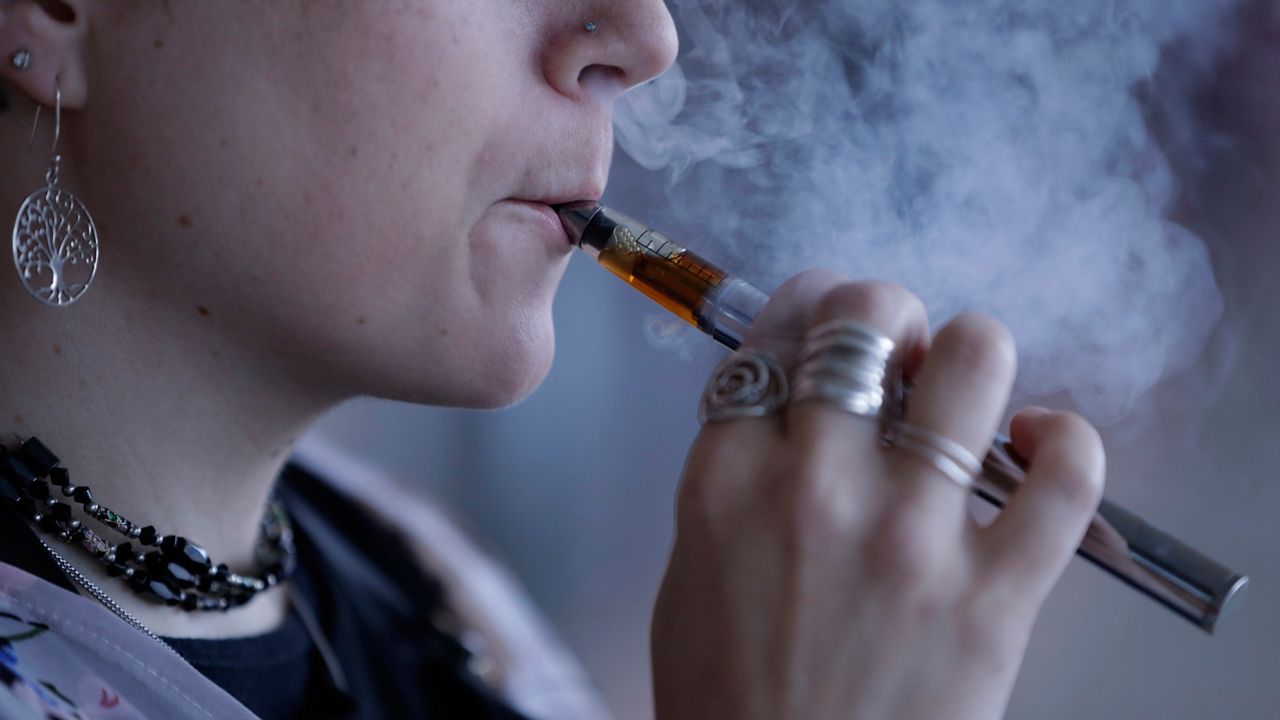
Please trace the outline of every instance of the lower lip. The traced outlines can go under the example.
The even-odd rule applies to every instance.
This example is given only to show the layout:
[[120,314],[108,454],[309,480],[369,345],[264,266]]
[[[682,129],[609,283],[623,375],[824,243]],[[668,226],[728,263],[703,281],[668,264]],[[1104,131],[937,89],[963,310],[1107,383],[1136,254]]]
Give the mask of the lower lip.
[[556,211],[549,204],[520,200],[508,200],[507,203],[534,218],[536,222],[544,228],[547,236],[553,238],[560,248],[572,248],[573,246]]

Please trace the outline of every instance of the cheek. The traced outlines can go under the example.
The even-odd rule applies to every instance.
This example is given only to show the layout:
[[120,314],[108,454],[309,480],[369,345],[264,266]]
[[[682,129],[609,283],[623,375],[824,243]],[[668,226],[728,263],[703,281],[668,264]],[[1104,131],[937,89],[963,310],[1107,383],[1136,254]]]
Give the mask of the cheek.
[[[555,286],[553,282],[533,296],[508,284],[504,294],[488,288],[483,298],[466,287],[433,287],[430,301],[411,311],[382,314],[369,331],[341,338],[344,351],[338,354],[353,359],[349,367],[364,385],[352,391],[417,403],[478,408],[500,408],[524,399],[539,386],[549,372],[556,348],[551,303]],[[370,346],[380,348],[374,356],[367,353]],[[410,316],[408,323],[399,319]]]
[[369,394],[416,403],[489,408],[506,406],[526,397],[541,383],[550,368],[555,348],[552,309],[554,296],[568,262],[568,254],[531,239],[520,224],[494,213],[465,233],[433,235],[405,246],[402,235],[371,233],[362,241],[367,247],[362,255],[342,261],[342,253],[316,253],[305,285],[323,289],[305,311],[313,333],[326,337],[323,347],[314,347],[308,362],[330,366],[321,370],[355,394]]
[[[186,303],[216,306],[220,317],[233,317],[235,340],[347,394],[372,394],[413,402],[492,407],[523,398],[543,380],[554,352],[550,302],[568,260],[547,245],[527,238],[510,219],[490,218],[484,208],[515,191],[507,171],[479,174],[476,166],[507,116],[515,44],[493,46],[466,34],[494,31],[475,19],[468,2],[422,3],[427,10],[392,23],[377,3],[323,5],[350,13],[342,25],[316,14],[314,28],[281,19],[238,41],[234,52],[211,40],[205,53],[139,58],[138,68],[173,68],[170,80],[131,88],[129,74],[120,69],[118,92],[154,93],[143,103],[165,119],[153,133],[129,128],[134,118],[92,123],[104,136],[94,147],[148,147],[153,152],[147,163],[128,153],[100,164],[134,171],[114,184],[131,192],[150,183],[152,204],[116,223],[160,238],[177,217],[188,218],[180,247],[152,249],[142,260],[188,270],[193,280],[171,290]],[[165,48],[184,46],[218,17],[210,7],[194,4],[165,38]],[[460,40],[478,52],[442,52]],[[147,225],[153,215],[165,219],[156,229]],[[308,37],[327,37],[331,42],[302,42]],[[201,167],[199,182],[185,168]]]
[[510,214],[499,211],[489,213],[468,235],[466,273],[440,279],[437,287],[452,296],[451,306],[462,308],[446,319],[453,328],[449,350],[460,362],[457,375],[481,392],[470,404],[490,407],[510,404],[528,395],[543,381],[550,367],[555,348],[552,310],[554,296],[568,263],[567,244],[560,237],[561,248],[540,237],[525,223],[514,221]]

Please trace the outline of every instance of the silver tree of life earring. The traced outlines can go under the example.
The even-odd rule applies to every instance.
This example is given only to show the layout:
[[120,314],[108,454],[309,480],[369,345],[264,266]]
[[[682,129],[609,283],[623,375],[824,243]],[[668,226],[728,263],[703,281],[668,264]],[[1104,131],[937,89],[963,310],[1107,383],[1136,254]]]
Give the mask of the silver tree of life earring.
[[[81,200],[59,185],[62,157],[58,154],[61,126],[61,88],[56,86],[55,128],[52,156],[43,187],[30,194],[20,208],[13,229],[13,256],[19,277],[25,289],[38,301],[53,307],[66,307],[78,301],[88,289],[96,276],[99,259],[99,235],[91,215]],[[30,145],[34,143],[39,124],[40,109],[38,105]]]

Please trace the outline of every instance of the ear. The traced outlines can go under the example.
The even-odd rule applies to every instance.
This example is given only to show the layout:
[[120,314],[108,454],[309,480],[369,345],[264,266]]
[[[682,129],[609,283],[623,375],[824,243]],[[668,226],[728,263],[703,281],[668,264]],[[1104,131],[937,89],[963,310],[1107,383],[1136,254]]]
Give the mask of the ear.
[[[13,87],[23,92],[35,102],[50,107],[55,104],[56,88],[61,90],[63,107],[70,109],[84,108],[88,96],[87,49],[90,0],[0,0],[0,75]],[[30,54],[30,65],[24,70],[17,69],[13,58],[22,50]]]

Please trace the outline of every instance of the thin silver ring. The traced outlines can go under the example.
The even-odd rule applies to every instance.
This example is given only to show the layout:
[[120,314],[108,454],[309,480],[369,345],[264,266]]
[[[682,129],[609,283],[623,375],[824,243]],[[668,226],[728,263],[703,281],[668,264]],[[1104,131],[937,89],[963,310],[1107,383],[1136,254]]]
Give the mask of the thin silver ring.
[[966,448],[953,440],[926,428],[903,421],[898,421],[890,424],[887,442],[889,446],[907,451],[925,461],[948,478],[967,490],[973,486],[976,478],[983,470],[982,463]]

